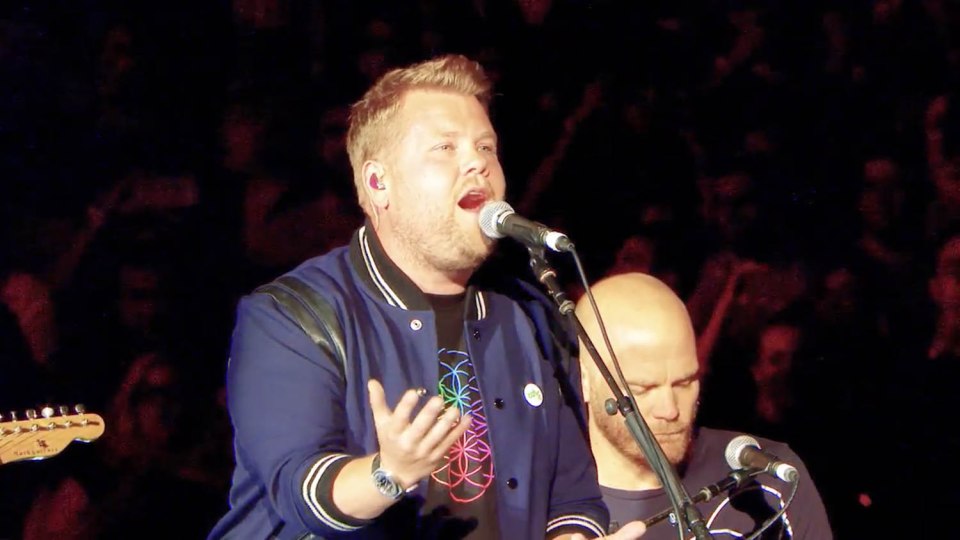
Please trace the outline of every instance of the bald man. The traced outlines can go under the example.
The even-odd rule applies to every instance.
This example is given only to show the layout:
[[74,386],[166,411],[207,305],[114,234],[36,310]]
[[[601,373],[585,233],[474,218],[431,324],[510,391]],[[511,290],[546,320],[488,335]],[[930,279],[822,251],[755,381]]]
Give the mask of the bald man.
[[[702,488],[725,478],[731,470],[724,458],[725,447],[738,433],[695,427],[700,385],[695,333],[683,302],[662,282],[646,274],[630,273],[605,278],[592,288],[612,346],[643,417],[670,462],[676,467],[691,498]],[[630,521],[646,519],[671,506],[659,480],[625,426],[621,415],[609,416],[603,405],[612,395],[590,356],[581,355],[583,391],[587,403],[589,434],[604,500],[610,510],[611,530]],[[715,538],[740,538],[757,529],[790,496],[791,485],[763,474],[732,494],[726,493],[698,506]],[[782,518],[768,529],[762,538],[779,538],[780,531],[785,531],[783,538],[827,540],[833,537],[821,498],[802,461],[787,445],[756,437],[762,448],[798,468],[801,478],[796,496]],[[608,367],[613,368],[592,309],[584,296],[575,310]],[[643,540],[677,539],[677,531],[664,521],[648,530]]]

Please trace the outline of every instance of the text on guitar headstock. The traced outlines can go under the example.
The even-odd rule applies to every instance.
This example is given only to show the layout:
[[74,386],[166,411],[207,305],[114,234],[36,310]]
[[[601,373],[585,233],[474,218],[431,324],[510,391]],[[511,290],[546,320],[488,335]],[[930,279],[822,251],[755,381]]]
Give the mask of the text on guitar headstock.
[[97,439],[103,434],[105,427],[103,419],[97,414],[86,413],[82,405],[76,405],[72,414],[68,407],[60,406],[56,412],[52,407],[44,407],[39,415],[32,409],[25,411],[25,419],[19,420],[16,412],[11,412],[8,421],[0,421],[0,464],[18,461],[44,459],[60,454],[72,441],[89,442]]

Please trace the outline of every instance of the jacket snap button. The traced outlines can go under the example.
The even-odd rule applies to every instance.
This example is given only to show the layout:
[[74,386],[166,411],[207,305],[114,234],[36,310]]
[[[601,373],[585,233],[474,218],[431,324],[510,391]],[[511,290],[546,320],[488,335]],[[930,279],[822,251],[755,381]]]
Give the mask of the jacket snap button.
[[422,326],[422,322],[418,319],[413,319],[410,323],[410,328],[415,331],[421,330]]
[[494,401],[494,406],[498,409],[503,409],[504,405],[504,401],[500,398],[496,398]]
[[473,336],[475,340],[480,340],[481,337],[479,329],[474,329],[473,332]]
[[507,485],[509,489],[514,489],[517,487],[518,483],[516,478],[509,478],[507,481]]

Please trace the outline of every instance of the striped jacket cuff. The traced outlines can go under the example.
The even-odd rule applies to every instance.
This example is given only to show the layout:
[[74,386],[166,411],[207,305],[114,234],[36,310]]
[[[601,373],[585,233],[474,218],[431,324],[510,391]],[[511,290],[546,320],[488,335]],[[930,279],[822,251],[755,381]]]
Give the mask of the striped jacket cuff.
[[548,521],[546,532],[548,537],[553,537],[563,534],[580,533],[585,535],[589,538],[599,538],[606,534],[602,526],[598,522],[591,518],[583,515],[572,514],[558,516]]
[[362,520],[348,516],[337,509],[333,501],[333,482],[337,475],[353,456],[340,453],[323,454],[307,471],[302,484],[302,496],[310,512],[325,526],[333,530],[347,532],[361,528],[371,521]]

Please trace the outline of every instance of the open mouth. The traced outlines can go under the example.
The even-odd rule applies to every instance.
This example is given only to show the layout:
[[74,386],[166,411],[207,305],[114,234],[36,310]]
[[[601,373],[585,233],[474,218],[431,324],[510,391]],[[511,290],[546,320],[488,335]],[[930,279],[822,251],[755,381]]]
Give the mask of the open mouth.
[[488,196],[484,191],[476,190],[471,190],[464,195],[458,202],[458,206],[463,209],[469,211],[478,211],[488,200]]

